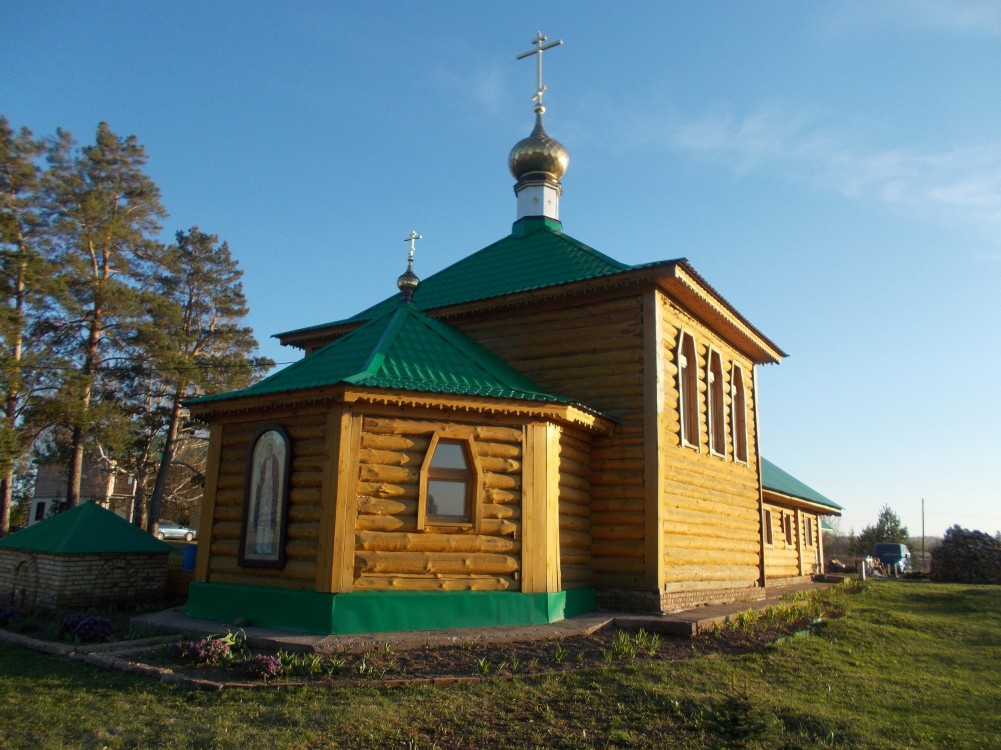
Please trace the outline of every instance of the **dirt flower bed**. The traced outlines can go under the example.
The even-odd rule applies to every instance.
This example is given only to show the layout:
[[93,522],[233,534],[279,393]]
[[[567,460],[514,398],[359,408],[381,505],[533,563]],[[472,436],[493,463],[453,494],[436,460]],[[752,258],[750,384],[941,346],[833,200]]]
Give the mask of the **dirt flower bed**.
[[[134,661],[192,679],[231,684],[253,683],[279,685],[314,683],[335,687],[356,684],[394,685],[407,683],[500,678],[601,667],[647,660],[674,661],[708,653],[737,653],[758,649],[783,638],[809,634],[840,613],[835,590],[833,594],[809,595],[759,611],[750,610],[693,638],[662,635],[641,630],[633,632],[611,627],[586,635],[556,639],[498,643],[468,642],[460,645],[399,649],[389,643],[362,653],[333,655],[282,651],[253,653],[246,645],[243,633],[227,631],[201,640],[174,643],[149,651]],[[858,588],[843,584],[835,589],[842,591]]]
[[[389,687],[404,684],[482,680],[624,665],[640,661],[675,661],[709,653],[731,654],[759,649],[784,638],[805,635],[821,627],[827,619],[840,616],[839,596],[860,590],[863,585],[851,580],[823,592],[804,594],[762,610],[746,610],[692,638],[607,627],[592,634],[552,639],[494,643],[476,640],[452,645],[402,649],[388,642],[364,652],[334,655],[306,652],[250,650],[243,631],[226,631],[195,640],[168,640],[159,633],[129,631],[128,613],[20,613],[0,609],[0,627],[46,642],[81,644],[92,638],[104,645],[84,647],[85,658],[100,666],[121,669],[211,689],[314,684],[335,687],[362,685]],[[83,646],[62,645],[53,647],[68,653]]]

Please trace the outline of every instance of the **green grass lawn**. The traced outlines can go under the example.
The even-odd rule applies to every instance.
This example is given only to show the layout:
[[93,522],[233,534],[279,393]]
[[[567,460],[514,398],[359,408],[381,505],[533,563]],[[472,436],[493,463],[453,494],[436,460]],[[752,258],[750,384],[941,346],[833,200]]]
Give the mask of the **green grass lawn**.
[[936,584],[897,580],[871,582],[862,593],[843,595],[844,617],[829,621],[810,636],[786,639],[753,654],[697,656],[680,662],[639,661],[554,675],[487,681],[475,684],[386,690],[310,687],[212,693],[168,685],[0,644],[0,747],[5,748],[377,748],[706,748],[717,747],[808,748],[1001,748],[1001,587]]

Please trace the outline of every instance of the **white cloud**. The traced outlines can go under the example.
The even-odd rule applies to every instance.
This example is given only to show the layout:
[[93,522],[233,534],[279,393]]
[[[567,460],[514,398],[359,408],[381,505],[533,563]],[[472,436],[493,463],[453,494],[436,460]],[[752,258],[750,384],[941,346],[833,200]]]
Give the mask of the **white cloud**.
[[636,141],[658,140],[666,147],[727,164],[739,175],[768,170],[792,181],[802,181],[818,189],[833,189],[850,199],[879,201],[906,212],[937,215],[941,220],[977,225],[994,231],[1001,230],[1001,143],[932,151],[902,145],[889,147],[870,144],[873,138],[863,129],[833,125],[807,110],[772,105],[739,117],[727,112],[717,112],[691,121],[648,121],[632,134]]
[[1001,35],[1001,4],[994,0],[884,0],[880,2],[864,1],[834,5],[829,21],[834,27],[851,28],[869,28],[889,25],[899,28],[982,37]]

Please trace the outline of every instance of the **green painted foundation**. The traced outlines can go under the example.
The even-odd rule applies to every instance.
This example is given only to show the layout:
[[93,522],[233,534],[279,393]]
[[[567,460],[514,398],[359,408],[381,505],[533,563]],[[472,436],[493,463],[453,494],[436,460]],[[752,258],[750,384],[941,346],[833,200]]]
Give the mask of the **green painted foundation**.
[[255,586],[206,583],[191,583],[189,590],[187,615],[229,623],[241,618],[257,626],[320,634],[351,634],[500,626],[545,624],[597,610],[594,589],[575,589],[553,593],[526,594],[519,592],[405,592],[373,591],[332,594]]

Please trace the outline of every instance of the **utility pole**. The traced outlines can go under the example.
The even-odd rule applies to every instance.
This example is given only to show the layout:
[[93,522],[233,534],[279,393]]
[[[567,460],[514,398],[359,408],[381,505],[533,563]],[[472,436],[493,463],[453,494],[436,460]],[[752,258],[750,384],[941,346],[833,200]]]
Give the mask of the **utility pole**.
[[921,500],[922,516],[922,567],[924,572],[927,572],[927,566],[925,552],[925,501],[923,497]]

